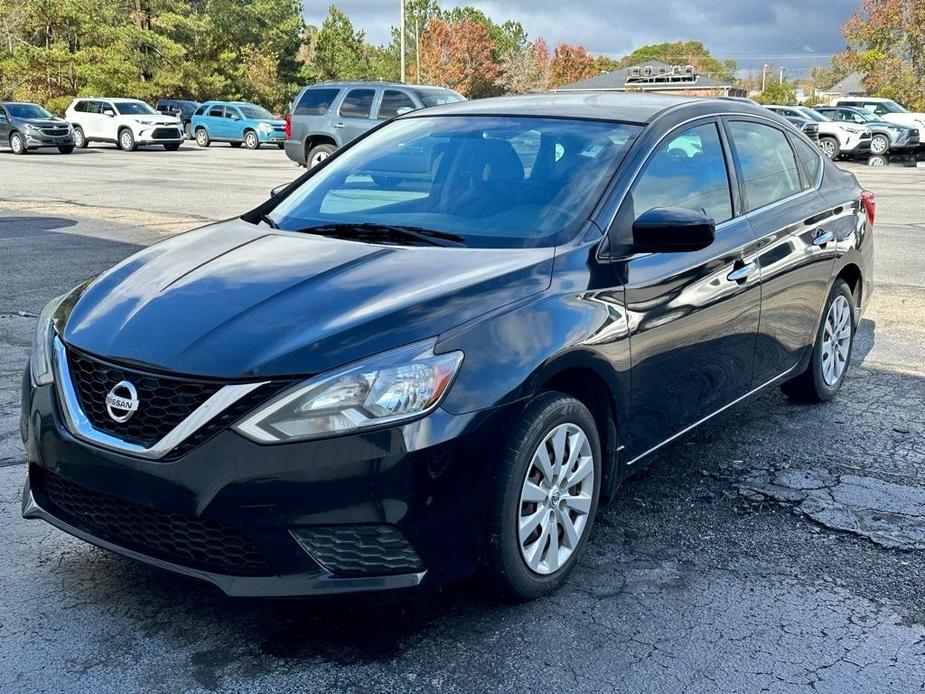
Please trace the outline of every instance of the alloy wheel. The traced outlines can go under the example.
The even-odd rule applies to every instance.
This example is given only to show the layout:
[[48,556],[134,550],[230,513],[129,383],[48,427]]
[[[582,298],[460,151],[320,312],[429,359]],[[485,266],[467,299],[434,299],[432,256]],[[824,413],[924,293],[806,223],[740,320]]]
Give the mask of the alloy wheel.
[[826,138],[820,141],[819,145],[821,149],[826,156],[830,158],[834,158],[835,150],[835,145],[831,140]]
[[531,571],[544,575],[553,574],[563,566],[578,547],[588,525],[594,490],[594,464],[591,446],[585,433],[577,424],[567,423],[553,428],[545,437],[534,453],[523,483],[520,497],[518,521],[519,544],[522,557]]
[[834,386],[842,376],[847,366],[852,334],[852,321],[850,305],[844,296],[839,295],[834,300],[828,310],[823,332],[821,362],[823,379],[828,386]]
[[10,147],[13,153],[20,154],[24,152],[25,148],[24,142],[22,136],[18,133],[13,133],[10,138]]
[[889,150],[889,142],[887,138],[881,135],[876,135],[871,142],[871,152],[874,154],[882,154]]
[[248,132],[245,137],[245,146],[249,149],[256,149],[258,144],[257,137],[254,133]]
[[310,163],[310,167],[314,167],[322,162],[329,156],[327,152],[320,151],[315,154],[312,158]]

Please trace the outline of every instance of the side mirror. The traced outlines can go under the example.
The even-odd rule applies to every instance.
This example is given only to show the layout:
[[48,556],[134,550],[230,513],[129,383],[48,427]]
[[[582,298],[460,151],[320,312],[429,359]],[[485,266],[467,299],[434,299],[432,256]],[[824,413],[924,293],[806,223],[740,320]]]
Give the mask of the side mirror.
[[109,109],[107,108],[102,111],[103,115],[110,117],[115,117],[115,112],[113,109]]
[[715,239],[715,222],[704,213],[681,208],[653,208],[642,214],[633,225],[633,252],[684,252],[700,250],[710,245]]
[[285,183],[287,184],[282,184],[275,187],[270,191],[270,196],[275,197],[284,191],[291,183]]

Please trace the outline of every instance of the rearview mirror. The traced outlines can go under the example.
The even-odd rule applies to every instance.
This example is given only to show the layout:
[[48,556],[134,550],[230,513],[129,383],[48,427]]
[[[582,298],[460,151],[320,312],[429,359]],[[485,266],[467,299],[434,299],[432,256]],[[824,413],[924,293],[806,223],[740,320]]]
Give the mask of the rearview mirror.
[[703,249],[711,244],[715,237],[715,224],[712,218],[703,213],[681,208],[653,208],[642,214],[633,224],[633,252],[685,252]]

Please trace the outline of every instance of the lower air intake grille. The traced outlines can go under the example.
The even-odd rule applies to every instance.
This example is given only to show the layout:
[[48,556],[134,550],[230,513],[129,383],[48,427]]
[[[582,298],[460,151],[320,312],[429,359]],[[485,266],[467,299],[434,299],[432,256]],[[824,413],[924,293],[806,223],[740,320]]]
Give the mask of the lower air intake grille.
[[267,575],[271,574],[262,554],[250,540],[235,529],[213,522],[148,508],[91,490],[38,467],[33,467],[32,481],[39,490],[43,491],[49,505],[48,511],[57,517],[99,538],[141,553],[182,565],[229,574],[252,575]]
[[294,536],[308,553],[326,569],[339,576],[363,576],[408,573],[420,571],[422,567],[419,557],[399,529],[390,525],[368,525],[364,526],[338,526],[305,528],[293,531]]

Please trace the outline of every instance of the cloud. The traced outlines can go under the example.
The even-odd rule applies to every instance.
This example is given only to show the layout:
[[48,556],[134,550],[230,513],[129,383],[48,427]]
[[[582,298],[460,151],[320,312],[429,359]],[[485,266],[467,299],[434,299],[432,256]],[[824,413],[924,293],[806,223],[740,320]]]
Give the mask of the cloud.
[[[757,66],[769,61],[795,70],[827,62],[828,56],[844,49],[841,26],[859,4],[859,0],[827,0],[815,3],[797,0],[664,0],[657,2],[614,0],[584,0],[568,3],[561,0],[472,0],[471,4],[482,10],[494,20],[516,19],[524,25],[531,37],[543,36],[551,44],[563,42],[583,45],[593,53],[621,57],[642,44],[687,39],[702,41],[716,57],[736,59],[741,67]],[[399,0],[340,0],[337,4],[367,36],[372,43],[386,43],[390,38],[390,28],[399,21]],[[325,3],[306,3],[306,18],[311,23],[320,24],[328,10]]]

